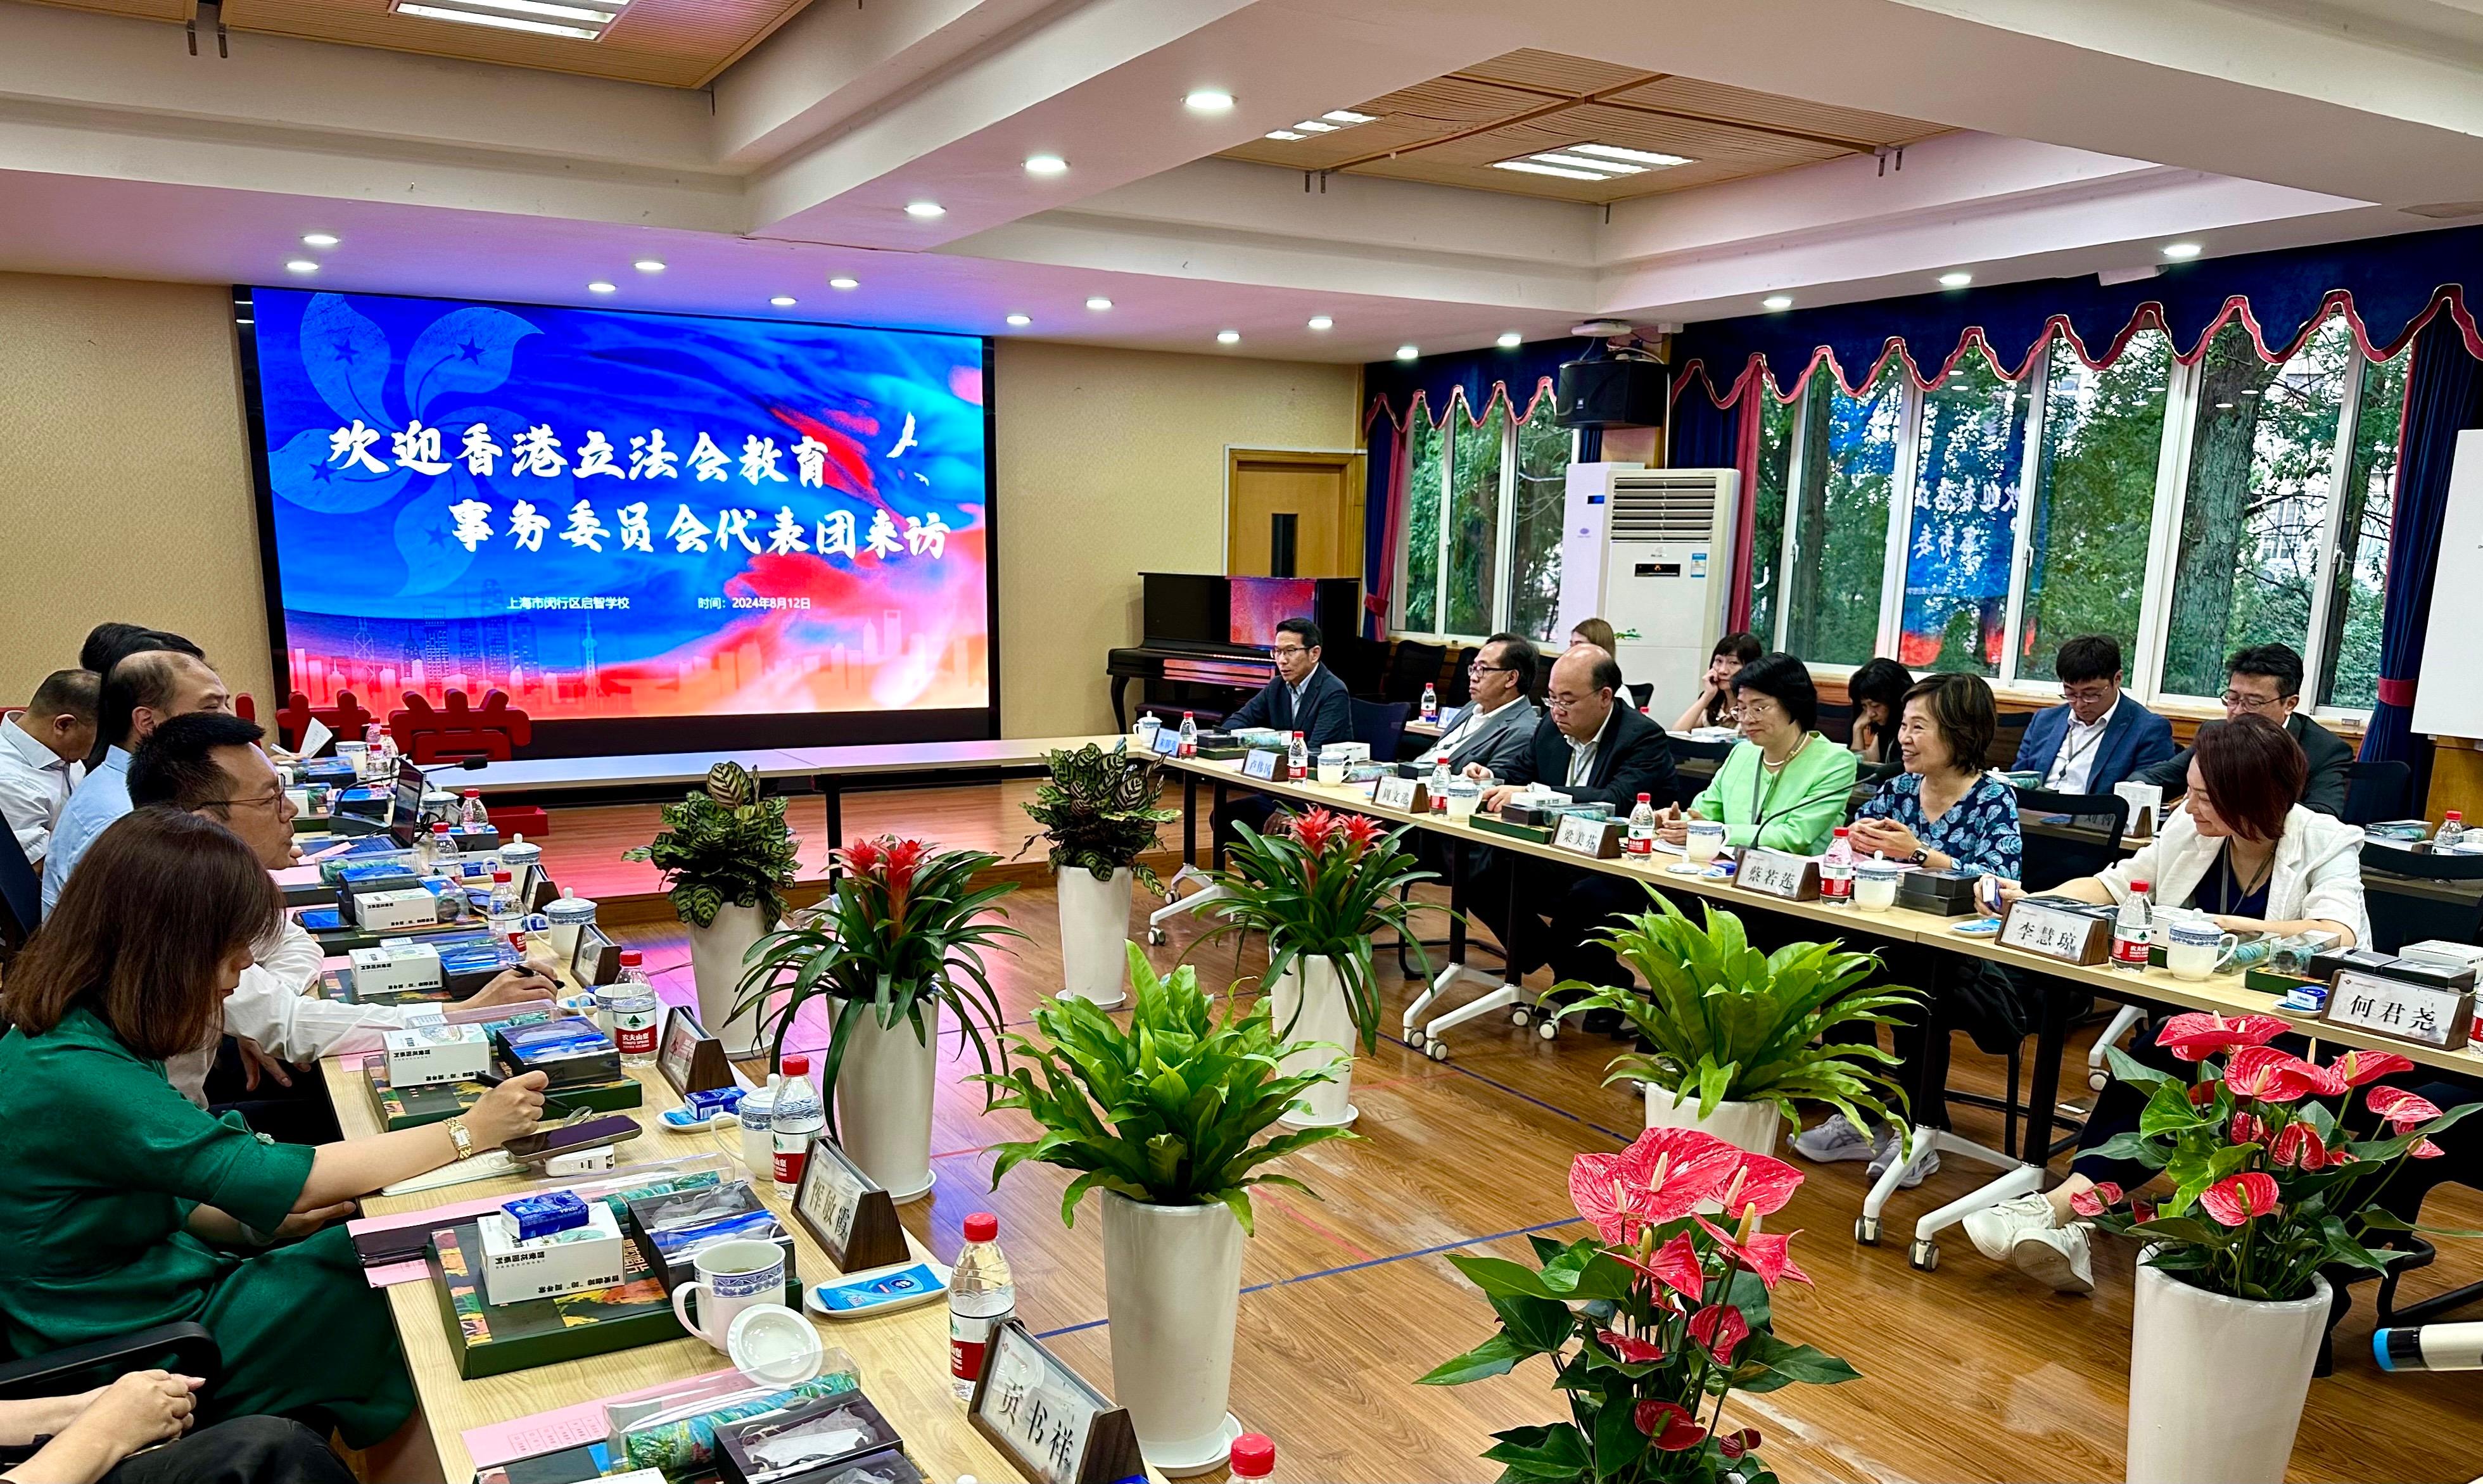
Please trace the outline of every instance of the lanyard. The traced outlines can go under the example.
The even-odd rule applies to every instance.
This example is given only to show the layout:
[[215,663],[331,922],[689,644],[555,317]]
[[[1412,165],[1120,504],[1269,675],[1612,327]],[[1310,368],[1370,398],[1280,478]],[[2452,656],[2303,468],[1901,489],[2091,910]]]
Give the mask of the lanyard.
[[2108,726],[2108,719],[2106,724],[2088,729],[2088,736],[2082,744],[2072,745],[2066,741],[2057,755],[2047,782],[2065,779],[2076,760],[2098,748]]
[[1775,771],[1768,770],[1762,751],[1754,764],[1755,773],[1751,792],[1751,824],[1753,828],[1763,828],[1771,816],[1767,812],[1767,805],[1771,803],[1784,773],[1810,743],[1816,733],[1805,733],[1802,741]]

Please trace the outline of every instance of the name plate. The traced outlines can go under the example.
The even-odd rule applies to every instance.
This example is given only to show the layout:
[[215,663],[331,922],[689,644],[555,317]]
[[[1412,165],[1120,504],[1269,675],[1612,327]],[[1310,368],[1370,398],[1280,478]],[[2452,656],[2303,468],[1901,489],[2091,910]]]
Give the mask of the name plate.
[[1039,1342],[1018,1318],[1011,1317],[995,1328],[970,1406],[971,1424],[1010,1458],[1027,1478],[1040,1484],[1114,1484],[1145,1477],[1146,1470],[1128,1413],[1113,1404]]
[[1424,780],[1398,777],[1382,777],[1376,780],[1374,801],[1377,807],[1423,814],[1429,809],[1428,792]]
[[1589,815],[1565,814],[1559,818],[1552,843],[1555,848],[1593,859],[1615,859],[1621,854],[1619,830],[1623,827],[1619,821]]
[[672,1007],[658,1045],[657,1068],[676,1093],[685,1098],[690,1094],[733,1086],[735,1078],[721,1041],[708,1034],[689,1007]]
[[1150,745],[1152,752],[1157,755],[1168,757],[1179,755],[1181,744],[1177,727],[1161,727],[1152,735]]
[[1262,781],[1274,781],[1282,754],[1269,750],[1253,750],[1242,757],[1242,777]]
[[1997,940],[2002,945],[2074,965],[2102,964],[2109,955],[2111,925],[2099,917],[2033,897],[2020,897],[2009,906]]
[[890,1196],[845,1155],[836,1143],[823,1134],[814,1139],[792,1205],[793,1213],[841,1272],[852,1273],[904,1263],[912,1258]]
[[1812,858],[1780,851],[1753,847],[1743,850],[1735,879],[1743,888],[1795,902],[1819,898],[1818,861]]
[[2442,1049],[2455,1050],[2468,1045],[2473,1020],[2473,992],[2427,985],[2348,969],[2337,972],[2324,1016],[2327,1021],[2354,1026],[2368,1032]]
[[578,985],[591,989],[616,983],[620,972],[620,946],[594,923],[582,924],[571,967],[572,975]]

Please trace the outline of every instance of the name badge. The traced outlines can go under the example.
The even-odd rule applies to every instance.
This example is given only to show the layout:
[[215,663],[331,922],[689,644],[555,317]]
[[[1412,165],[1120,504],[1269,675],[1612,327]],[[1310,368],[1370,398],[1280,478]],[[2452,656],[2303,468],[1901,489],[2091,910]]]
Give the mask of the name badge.
[[1609,820],[1591,815],[1564,814],[1558,821],[1552,842],[1555,848],[1588,857],[1600,859],[1618,852],[1606,849],[1612,838]]
[[1743,851],[1735,880],[1746,889],[1788,900],[1810,900],[1819,897],[1817,862],[1811,858],[1780,851],[1751,847]]
[[1242,772],[1243,777],[1263,781],[1273,781],[1281,755],[1271,750],[1254,750],[1246,754],[1242,761]]
[[1041,1344],[1018,1318],[1010,1317],[993,1329],[983,1369],[970,1404],[971,1424],[1009,1457],[1026,1477],[1041,1484],[1110,1484],[1146,1474],[1130,1417]]
[[2382,1035],[2443,1049],[2455,1049],[2467,1044],[2472,1020],[2472,992],[2410,982],[2345,968],[2336,975],[2324,1019]]
[[2020,898],[2010,906],[1998,941],[2004,946],[2075,965],[2096,962],[2091,956],[2100,920],[2085,914],[2045,904],[2034,898]]
[[1417,779],[1384,775],[1376,781],[1374,801],[1377,807],[1416,813],[1424,812],[1428,808],[1428,793],[1424,782]]

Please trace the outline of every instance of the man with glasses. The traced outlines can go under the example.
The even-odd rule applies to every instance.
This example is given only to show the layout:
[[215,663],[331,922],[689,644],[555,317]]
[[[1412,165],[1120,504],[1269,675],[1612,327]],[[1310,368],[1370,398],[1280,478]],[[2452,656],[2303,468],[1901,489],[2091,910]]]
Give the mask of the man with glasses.
[[2170,723],[2123,693],[2123,663],[2120,643],[2106,635],[2080,635],[2063,644],[2056,656],[2056,676],[2063,687],[2065,704],[2041,711],[2030,720],[2012,768],[2041,775],[2046,791],[2076,795],[2109,794],[2115,785],[2171,758],[2176,752]]
[[[377,1048],[382,1033],[407,1025],[407,1012],[400,1007],[346,1004],[307,995],[319,974],[326,950],[287,914],[276,941],[256,946],[254,961],[224,1006],[224,1035],[214,1044],[167,1062],[167,1079],[194,1102],[206,1107],[241,1106],[254,1128],[289,1142],[319,1143],[338,1137],[317,1078],[295,1079],[285,1064],[306,1064],[337,1049]],[[256,724],[217,711],[166,720],[140,747],[127,770],[132,806],[167,805],[214,819],[237,835],[272,871],[296,862],[293,823],[297,812],[261,746],[264,733]],[[549,999],[556,987],[545,974],[524,967],[502,973],[468,1002],[489,1005]],[[262,1075],[275,1085],[261,1091]]]
[[[2299,710],[2305,669],[2301,654],[2283,644],[2268,644],[2241,649],[2228,660],[2229,681],[2222,699],[2227,721],[2253,714],[2282,725],[2302,748],[2309,765],[2299,802],[2305,808],[2340,818],[2347,800],[2353,749]],[[2168,801],[2186,790],[2193,749],[2185,747],[2168,760],[2138,775],[2139,781],[2161,785]]]
[[[1272,654],[1278,674],[1262,691],[1224,720],[1224,730],[1262,727],[1301,733],[1314,759],[1322,747],[1353,739],[1348,692],[1344,682],[1322,666],[1322,635],[1318,624],[1306,618],[1289,618],[1278,622]],[[1211,816],[1215,836],[1220,843],[1232,843],[1235,824],[1248,824],[1254,831],[1262,830],[1277,806],[1265,796],[1250,795],[1230,800]]]
[[1446,756],[1453,771],[1461,773],[1474,766],[1497,776],[1507,771],[1531,750],[1539,713],[1529,697],[1537,655],[1533,644],[1523,637],[1506,632],[1493,635],[1468,664],[1470,702],[1445,718],[1441,736],[1429,753]]
[[53,830],[42,876],[41,910],[47,916],[74,865],[98,835],[131,809],[126,775],[135,749],[165,720],[193,713],[227,711],[231,702],[223,682],[187,639],[154,631],[144,631],[126,640],[120,655],[102,676],[98,701],[98,739],[107,745],[102,757],[90,759],[89,770],[62,808]]

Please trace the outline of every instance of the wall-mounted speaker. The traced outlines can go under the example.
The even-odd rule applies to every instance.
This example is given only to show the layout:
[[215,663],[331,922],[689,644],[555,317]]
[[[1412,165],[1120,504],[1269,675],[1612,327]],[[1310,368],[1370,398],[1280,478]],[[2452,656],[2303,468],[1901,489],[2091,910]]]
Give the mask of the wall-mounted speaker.
[[1556,419],[1565,428],[1601,428],[1615,426],[1663,426],[1668,406],[1670,375],[1668,367],[1651,359],[1611,358],[1569,362],[1560,368],[1556,395]]

